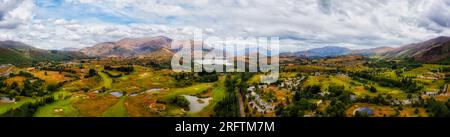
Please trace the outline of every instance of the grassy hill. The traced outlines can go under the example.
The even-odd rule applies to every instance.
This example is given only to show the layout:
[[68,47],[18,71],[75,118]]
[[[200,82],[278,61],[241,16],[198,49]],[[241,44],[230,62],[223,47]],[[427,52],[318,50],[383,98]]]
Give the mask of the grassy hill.
[[86,58],[88,57],[84,54],[80,52],[68,51],[48,50],[38,49],[20,42],[12,41],[0,41],[0,64],[12,64],[20,66],[25,66],[30,65],[34,62],[45,61],[58,61],[75,59],[82,58]]
[[32,60],[31,58],[25,56],[20,52],[12,49],[0,47],[0,64],[10,64],[21,65],[30,64]]
[[393,50],[386,53],[384,56],[388,58],[414,58],[414,60],[424,63],[443,63],[447,62],[447,64],[450,57],[450,37],[443,36],[432,39],[423,42],[410,44]]

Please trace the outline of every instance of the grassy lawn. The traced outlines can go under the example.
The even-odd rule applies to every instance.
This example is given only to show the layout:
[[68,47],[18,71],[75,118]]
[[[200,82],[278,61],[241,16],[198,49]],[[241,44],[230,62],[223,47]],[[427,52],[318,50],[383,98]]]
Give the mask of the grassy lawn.
[[125,101],[127,97],[122,97],[118,102],[103,113],[103,116],[108,117],[124,117],[128,116],[128,112],[125,106]]
[[398,80],[400,79],[398,78],[396,73],[394,72],[396,71],[387,71],[382,73],[381,72],[380,76],[391,79]]
[[19,108],[26,103],[32,103],[36,102],[36,100],[31,98],[24,98],[19,101],[14,103],[0,103],[0,115],[1,115],[13,109],[15,109]]
[[105,88],[110,89],[111,89],[113,80],[106,74],[102,72],[98,72],[98,73],[101,77],[103,80],[103,84]]
[[409,71],[403,73],[402,75],[405,76],[411,76],[415,77],[417,76],[421,76],[426,73],[429,72],[430,72],[431,69],[437,69],[445,67],[448,67],[448,65],[444,65],[430,64],[424,64],[422,67],[416,68]]
[[213,87],[214,83],[199,83],[201,84],[196,84],[191,86],[182,88],[178,88],[170,89],[165,96],[166,99],[169,98],[180,95],[191,95],[195,96],[197,94],[209,89]]
[[139,66],[135,66],[135,71],[128,75],[124,75],[118,78],[114,78],[113,81],[114,84],[112,85],[111,89],[113,89],[121,91],[125,91],[129,93],[144,91],[153,88],[168,88],[173,87],[173,86],[175,82],[172,77],[168,76],[170,75],[165,75],[164,71],[159,71],[161,70],[156,71],[149,68],[147,68]]
[[106,72],[110,74],[110,75],[114,77],[118,77],[124,74],[121,73],[123,72],[117,71],[113,71],[107,70]]
[[427,91],[432,91],[436,89],[441,89],[444,84],[445,86],[445,80],[430,80],[420,79],[416,79],[416,80],[421,82],[424,86],[424,90]]
[[75,117],[79,116],[79,114],[78,109],[77,109],[71,105],[72,101],[78,99],[76,98],[71,98],[69,99],[57,101],[53,103],[40,107],[39,108],[36,112],[34,116],[37,117]]
[[[359,96],[367,95],[372,96],[376,96],[381,93],[382,94],[390,94],[395,98],[403,99],[406,98],[406,94],[402,91],[400,89],[378,86],[380,85],[372,81],[372,85],[377,89],[377,93],[373,93],[363,88],[365,84],[355,81],[348,77],[344,76],[310,76],[305,82],[305,86],[312,85],[321,85],[322,92],[323,91],[327,91],[327,90],[330,85],[343,86],[345,87],[345,89],[350,91],[354,93]],[[354,82],[354,85],[350,84]]]
[[351,88],[349,83],[351,79],[349,77],[337,76],[311,76],[304,82],[305,86],[320,85],[322,90],[323,91],[327,91],[327,90],[330,85],[341,86],[345,86],[345,89],[349,90]]

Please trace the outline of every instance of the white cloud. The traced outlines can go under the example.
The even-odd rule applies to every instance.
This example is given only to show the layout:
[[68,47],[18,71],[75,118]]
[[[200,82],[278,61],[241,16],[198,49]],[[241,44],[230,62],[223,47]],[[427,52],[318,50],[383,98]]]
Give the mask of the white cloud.
[[[368,48],[378,46],[397,46],[420,41],[443,35],[450,35],[450,0],[348,0],[344,1],[332,0],[239,0],[218,1],[214,0],[195,0],[191,1],[179,0],[169,0],[165,1],[153,0],[66,0],[62,6],[65,12],[49,14],[53,11],[39,12],[39,19],[33,19],[33,3],[28,0],[16,1],[0,0],[0,28],[11,28],[0,35],[0,39],[13,38],[20,41],[25,41],[42,48],[60,48],[68,46],[83,47],[106,41],[113,41],[127,37],[146,37],[162,35],[177,38],[188,34],[193,30],[203,30],[206,36],[230,37],[275,36],[281,37],[282,50],[300,50],[323,46],[343,46],[353,48]],[[51,10],[40,7],[36,7],[40,11]],[[69,10],[78,10],[79,15],[75,14]],[[119,21],[124,19],[127,24]]]
[[33,6],[33,2],[30,0],[0,0],[0,29],[13,29],[17,27],[19,25],[24,24],[31,20],[33,16],[32,10]]

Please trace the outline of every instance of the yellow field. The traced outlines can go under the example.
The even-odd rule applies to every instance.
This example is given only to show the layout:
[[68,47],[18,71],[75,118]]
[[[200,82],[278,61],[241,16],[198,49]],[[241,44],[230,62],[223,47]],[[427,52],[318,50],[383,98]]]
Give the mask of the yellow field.
[[9,87],[12,83],[17,82],[19,86],[21,86],[22,87],[24,83],[23,82],[27,79],[25,77],[21,76],[14,76],[16,77],[8,78],[6,81],[7,85],[9,85]]
[[[45,81],[46,81],[46,83],[50,85],[51,84],[57,84],[64,81],[68,81],[73,79],[74,78],[66,77],[65,78],[64,73],[60,73],[55,71],[39,71],[35,72],[32,72],[32,73],[34,76],[39,78]],[[45,72],[47,72],[47,75],[45,75]]]

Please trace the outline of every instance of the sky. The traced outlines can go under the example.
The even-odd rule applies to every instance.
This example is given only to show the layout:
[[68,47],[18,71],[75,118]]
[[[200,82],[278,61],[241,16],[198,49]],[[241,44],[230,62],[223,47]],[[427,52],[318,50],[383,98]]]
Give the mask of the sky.
[[77,48],[92,46],[98,43],[110,41],[115,41],[125,38],[134,38],[160,36],[165,36],[176,39],[188,35],[193,31],[203,31],[204,38],[214,36],[219,38],[234,37],[280,37],[280,51],[297,51],[326,46],[339,46],[354,49],[363,49],[384,46],[396,47],[441,36],[450,36],[450,0],[292,0],[0,0],[0,40],[11,40],[20,41],[39,48],[48,49]]

